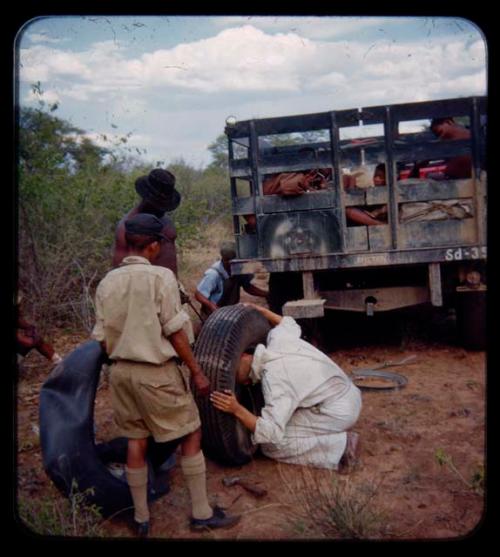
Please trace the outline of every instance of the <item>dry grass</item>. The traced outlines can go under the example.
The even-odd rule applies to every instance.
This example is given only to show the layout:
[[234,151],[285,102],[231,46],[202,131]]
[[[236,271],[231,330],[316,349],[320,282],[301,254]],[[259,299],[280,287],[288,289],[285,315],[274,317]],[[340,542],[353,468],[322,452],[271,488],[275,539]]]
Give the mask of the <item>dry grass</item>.
[[374,499],[380,489],[380,482],[357,483],[355,478],[339,476],[336,471],[303,466],[289,466],[280,464],[278,469],[289,494],[290,506],[296,510],[289,516],[295,528],[305,537],[315,539],[358,539],[377,538],[381,537],[384,520],[383,513],[374,507]]
[[182,250],[178,250],[178,256],[179,278],[190,295],[192,295],[205,270],[220,257],[219,250],[221,242],[226,241],[233,241],[233,233],[231,227],[226,225],[219,220],[208,225],[204,232],[203,236],[199,237],[197,242],[184,247]]
[[45,536],[84,537],[96,537],[104,535],[101,526],[102,517],[96,505],[87,503],[87,497],[89,490],[85,492],[80,492],[75,481],[68,499],[55,500],[49,497],[38,498],[20,497],[18,501],[18,511],[19,517],[26,527],[33,532]]

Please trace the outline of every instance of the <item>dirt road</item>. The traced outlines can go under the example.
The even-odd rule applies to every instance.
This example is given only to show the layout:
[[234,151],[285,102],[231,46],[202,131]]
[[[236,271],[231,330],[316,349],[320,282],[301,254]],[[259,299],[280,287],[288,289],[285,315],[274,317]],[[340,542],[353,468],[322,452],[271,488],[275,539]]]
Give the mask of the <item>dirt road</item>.
[[[341,476],[331,471],[311,470],[300,466],[281,465],[258,454],[251,463],[238,469],[224,467],[208,460],[208,488],[211,501],[243,516],[241,521],[234,529],[194,534],[188,530],[189,499],[178,465],[170,473],[171,491],[152,504],[152,537],[163,539],[286,540],[330,539],[360,537],[380,539],[437,539],[462,537],[473,531],[480,521],[484,510],[485,352],[466,352],[454,343],[453,316],[445,315],[432,322],[417,312],[404,318],[405,328],[397,339],[390,331],[390,321],[384,321],[367,331],[343,319],[330,325],[331,357],[347,372],[415,355],[411,363],[391,369],[404,375],[409,381],[404,388],[386,391],[363,390],[363,412],[355,428],[362,438],[362,464],[350,476]],[[18,458],[18,498],[49,501],[61,498],[43,471],[38,436],[38,392],[50,368],[38,354],[30,354],[23,363],[18,388],[17,426]],[[96,398],[95,419],[97,441],[115,437],[107,383],[103,382]],[[240,486],[224,487],[222,478],[237,474],[267,490],[266,497],[256,498]],[[109,538],[132,536],[125,521],[118,516],[104,523],[101,528]],[[85,336],[61,334],[54,341],[59,352],[67,353],[84,340]],[[344,518],[327,510],[335,505]]]

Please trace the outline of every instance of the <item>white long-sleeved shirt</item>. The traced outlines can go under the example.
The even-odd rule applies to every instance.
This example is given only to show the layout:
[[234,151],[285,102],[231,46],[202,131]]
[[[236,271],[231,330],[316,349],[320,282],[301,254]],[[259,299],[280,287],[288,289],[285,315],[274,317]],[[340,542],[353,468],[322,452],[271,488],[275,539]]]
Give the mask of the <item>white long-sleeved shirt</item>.
[[344,372],[327,356],[310,344],[300,338],[301,330],[293,318],[286,316],[267,336],[267,348],[260,344],[255,352],[251,375],[253,380],[261,380],[265,405],[257,422],[252,442],[261,444],[262,452],[272,458],[290,463],[307,464],[328,468],[336,468],[346,446],[346,430],[356,422],[361,409],[361,393]]

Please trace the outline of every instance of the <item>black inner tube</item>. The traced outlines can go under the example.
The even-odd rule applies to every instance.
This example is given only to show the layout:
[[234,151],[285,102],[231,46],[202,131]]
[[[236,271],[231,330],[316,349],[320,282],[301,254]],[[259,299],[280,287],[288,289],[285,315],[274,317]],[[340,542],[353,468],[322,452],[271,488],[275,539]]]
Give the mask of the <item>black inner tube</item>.
[[[114,476],[109,468],[110,463],[125,464],[128,439],[121,437],[96,445],[94,433],[94,405],[101,368],[106,359],[98,342],[91,340],[80,345],[63,360],[52,372],[43,385],[40,394],[39,416],[41,449],[44,469],[59,490],[67,496],[71,496],[75,488],[86,495],[87,499],[99,507],[104,517],[132,508],[133,503],[125,476]],[[155,443],[151,437],[148,441],[148,498],[152,501],[169,491],[168,479],[164,472],[168,460],[174,453],[180,439],[167,443]]]

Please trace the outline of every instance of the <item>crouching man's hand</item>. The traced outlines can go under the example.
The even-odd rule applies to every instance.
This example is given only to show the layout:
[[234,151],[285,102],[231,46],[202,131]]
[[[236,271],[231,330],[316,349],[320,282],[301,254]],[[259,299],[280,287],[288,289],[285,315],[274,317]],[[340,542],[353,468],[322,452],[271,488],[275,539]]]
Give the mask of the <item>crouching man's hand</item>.
[[233,392],[229,390],[223,390],[225,392],[215,391],[210,394],[210,399],[215,408],[221,411],[232,414],[246,427],[252,432],[255,432],[257,420],[257,417],[238,402]]
[[210,399],[212,403],[217,409],[227,413],[236,414],[240,406],[240,405],[232,391],[226,389],[224,392],[217,391],[210,393]]

